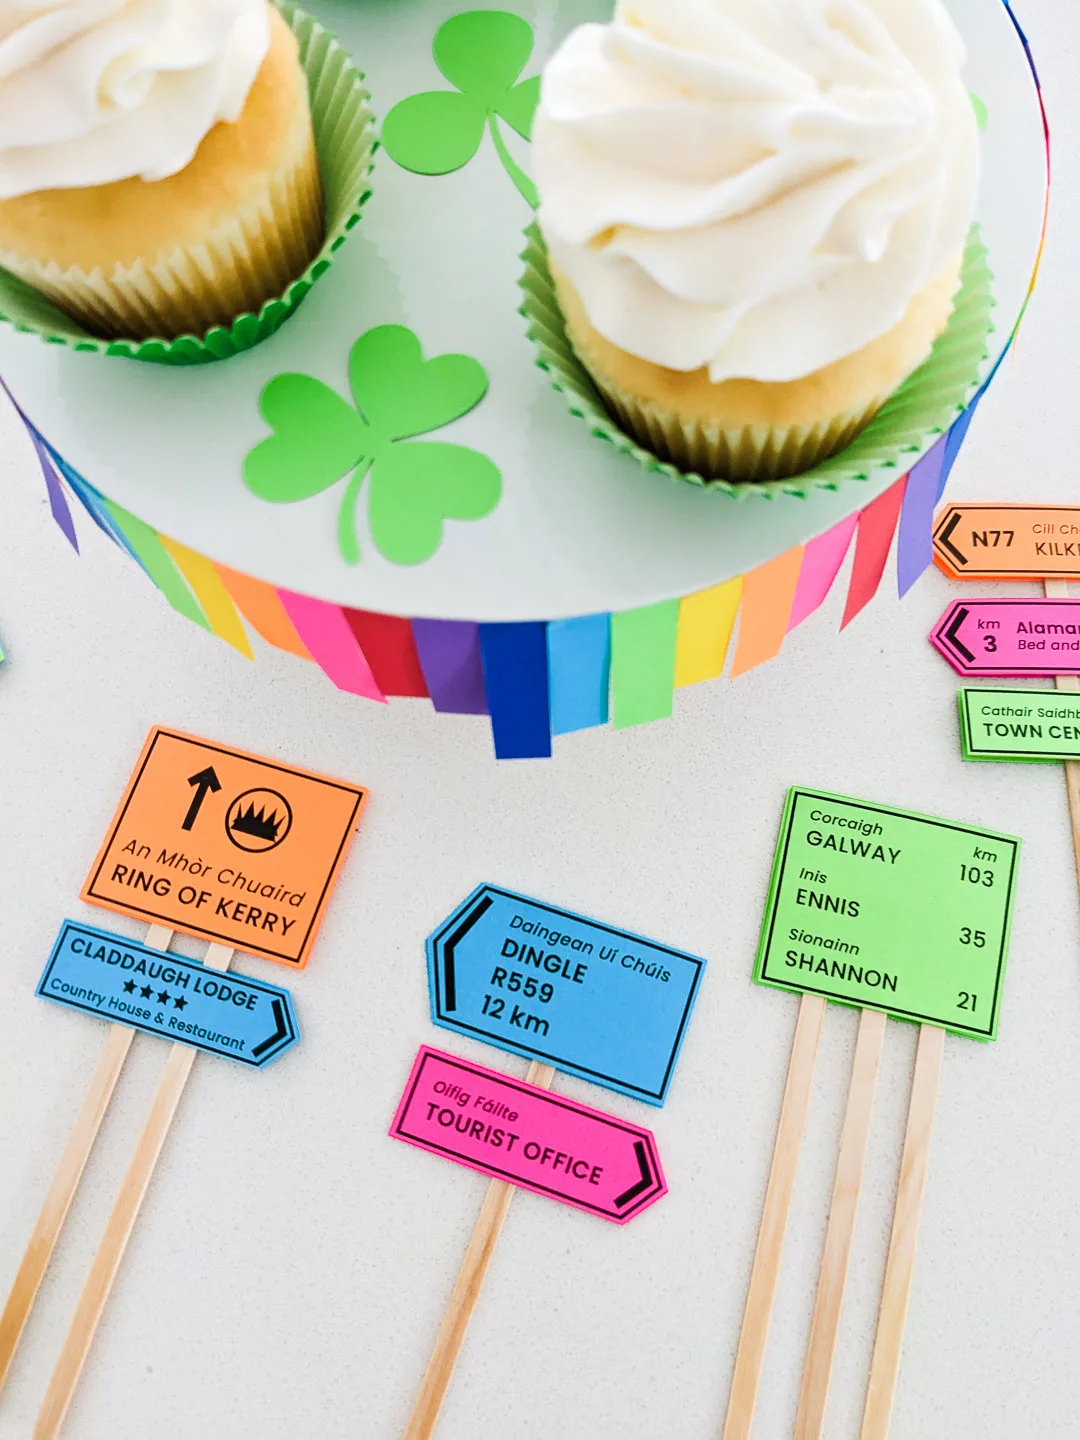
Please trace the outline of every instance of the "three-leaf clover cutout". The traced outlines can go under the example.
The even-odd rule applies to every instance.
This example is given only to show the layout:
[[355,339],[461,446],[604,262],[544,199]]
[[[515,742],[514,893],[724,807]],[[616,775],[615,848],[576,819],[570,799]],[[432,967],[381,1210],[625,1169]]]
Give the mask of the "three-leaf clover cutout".
[[370,474],[368,509],[370,531],[377,548],[391,562],[414,565],[430,558],[441,544],[444,519],[475,520],[487,516],[499,502],[502,485],[500,470],[488,457],[466,446],[414,438],[446,425],[471,411],[484,398],[488,382],[484,368],[469,356],[450,354],[424,361],[419,338],[405,326],[387,325],[369,330],[353,344],[347,370],[354,405],[319,379],[300,373],[279,374],[263,388],[259,410],[274,432],[251,449],[243,463],[244,483],[260,498],[281,504],[306,500],[350,477],[340,502],[337,531],[340,552],[348,564],[358,563],[361,554],[356,532],[356,507],[363,481]]
[[438,69],[457,89],[422,92],[400,102],[388,113],[380,134],[385,151],[403,168],[426,175],[443,175],[464,167],[476,154],[488,128],[504,169],[528,203],[535,209],[539,199],[534,185],[512,158],[499,127],[500,118],[526,140],[531,138],[532,123],[539,97],[540,76],[519,80],[533,49],[533,30],[521,16],[501,11],[472,11],[447,19],[435,36],[433,52]]

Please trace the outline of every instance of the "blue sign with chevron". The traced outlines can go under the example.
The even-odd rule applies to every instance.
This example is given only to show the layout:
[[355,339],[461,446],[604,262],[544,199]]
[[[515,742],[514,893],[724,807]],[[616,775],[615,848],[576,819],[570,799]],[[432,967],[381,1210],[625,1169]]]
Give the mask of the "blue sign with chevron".
[[260,1069],[299,1042],[299,1031],[290,994],[282,987],[206,967],[190,959],[151,948],[98,928],[68,920],[64,922],[35,993],[45,999]]
[[663,1105],[705,967],[705,960],[569,911],[490,885],[480,885],[427,940],[432,1019],[436,1024],[655,1105]]

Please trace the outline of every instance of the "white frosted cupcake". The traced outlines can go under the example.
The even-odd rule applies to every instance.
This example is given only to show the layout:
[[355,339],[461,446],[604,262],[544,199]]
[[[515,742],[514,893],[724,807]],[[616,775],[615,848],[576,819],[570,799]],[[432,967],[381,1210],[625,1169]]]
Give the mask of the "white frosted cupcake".
[[927,355],[948,321],[976,199],[979,155],[977,122],[961,74],[964,46],[940,0],[620,0],[611,24],[579,26],[547,65],[533,135],[533,166],[541,203],[538,217],[570,340],[611,410],[640,443],[685,470],[741,481],[799,474],[847,445]]
[[317,253],[323,238],[322,193],[305,76],[294,34],[266,0],[18,0],[0,6],[0,263],[99,336],[140,337],[205,333],[281,294]]

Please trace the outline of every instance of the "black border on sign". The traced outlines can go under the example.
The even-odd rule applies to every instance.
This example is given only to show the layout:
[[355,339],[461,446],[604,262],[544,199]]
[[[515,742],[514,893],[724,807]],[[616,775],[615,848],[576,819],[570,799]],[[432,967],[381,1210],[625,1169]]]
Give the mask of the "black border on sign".
[[[1020,841],[1013,837],[892,807],[857,800],[796,786],[791,788],[785,816],[785,828],[778,847],[776,883],[772,887],[759,949],[758,982],[793,993],[813,993],[853,1008],[878,1010],[888,1015],[940,1027],[951,1033],[982,1040],[992,1040],[998,1023],[1003,977],[1011,925],[1011,916]],[[1011,854],[1005,898],[1004,919],[994,982],[994,996],[989,1025],[986,1029],[952,1023],[898,1006],[874,1004],[810,984],[795,985],[766,974],[779,905],[780,893],[798,801],[802,798],[841,804],[850,808],[910,820],[1009,845]]]
[[[1032,566],[1009,569],[1000,566],[990,570],[968,569],[958,570],[951,558],[938,545],[939,536],[953,513],[968,513],[985,509],[998,511],[1012,509],[1025,512],[1050,513],[1070,512],[1080,518],[1080,507],[1064,505],[1028,505],[1017,502],[997,504],[993,502],[954,502],[947,507],[933,532],[933,547],[936,554],[942,558],[950,573],[968,579],[1033,578],[1034,571]],[[1066,578],[1080,574],[1080,558],[1070,570],[1046,571],[1047,578]]]
[[184,956],[162,951],[80,922],[65,920],[34,992],[37,997],[66,1009],[79,1010],[107,1024],[123,1025],[167,1042],[183,1044],[190,1048],[257,1069],[264,1068],[299,1041],[299,1032],[293,1021],[291,998],[283,988],[272,986],[236,972],[233,978],[248,988],[261,992],[269,1000],[285,998],[284,1013],[290,1030],[290,1044],[275,1050],[269,1058],[262,1062],[243,1053],[163,1030],[133,1017],[113,1018],[92,1006],[71,998],[46,993],[45,987],[70,932],[93,936],[128,950],[158,959],[163,958],[176,967],[210,974],[201,963]]
[[424,1053],[398,1108],[403,1121],[409,1110],[428,1060],[434,1059],[463,1071],[474,1079],[493,1074],[500,1084],[535,1099],[539,1096],[546,1102],[580,1116],[583,1110],[598,1123],[617,1130],[645,1143],[654,1173],[654,1182],[637,1203],[617,1212],[570,1197],[560,1190],[524,1180],[519,1173],[501,1169],[494,1165],[484,1166],[463,1157],[456,1150],[434,1144],[426,1137],[407,1132],[395,1117],[390,1133],[392,1137],[414,1142],[419,1148],[441,1154],[457,1163],[480,1173],[499,1177],[520,1188],[532,1190],[610,1220],[623,1222],[631,1218],[655,1198],[664,1193],[663,1174],[653,1133],[616,1118],[566,1100],[549,1091],[542,1091],[500,1073],[490,1071],[429,1047],[424,1047]]
[[[577,914],[489,884],[483,884],[465,900],[429,939],[434,987],[433,1021],[453,1032],[477,1037],[511,1053],[544,1061],[563,1071],[609,1087],[632,1098],[642,1097],[663,1106],[706,964],[703,959]],[[453,923],[477,900],[485,893],[494,894],[605,932],[612,936],[646,945],[653,950],[695,966],[694,973],[659,1089],[651,1090],[572,1062],[543,1050],[518,1044],[508,1037],[451,1018],[443,1013],[444,994],[439,964],[438,947]]]
[[[1045,678],[1058,674],[1080,674],[1080,660],[1055,667],[1048,666],[1046,661],[1027,667],[1017,662],[1004,669],[994,669],[964,664],[952,648],[945,634],[957,610],[962,607],[993,607],[997,606],[1045,608],[1059,604],[1080,611],[1080,598],[1061,599],[1024,597],[1000,598],[981,597],[974,600],[959,600],[950,604],[944,616],[932,633],[936,648],[963,678],[1005,679],[1026,676]],[[1080,623],[1080,612],[1076,620]]]
[[[87,881],[84,894],[112,912],[149,919],[185,934],[226,944],[245,953],[273,959],[299,967],[313,933],[316,928],[359,810],[367,796],[366,787],[354,786],[222,745],[156,726],[141,764],[129,783],[125,801],[115,817],[101,849],[101,860]],[[267,947],[251,948],[238,942],[234,936],[207,928],[177,923],[171,916],[164,916],[136,904],[121,907],[111,899],[96,893],[94,887],[108,858],[110,850],[158,741],[162,736],[196,745],[208,751],[248,762],[351,794],[355,797],[354,805],[342,835],[310,922],[304,933],[298,955],[291,955]]]

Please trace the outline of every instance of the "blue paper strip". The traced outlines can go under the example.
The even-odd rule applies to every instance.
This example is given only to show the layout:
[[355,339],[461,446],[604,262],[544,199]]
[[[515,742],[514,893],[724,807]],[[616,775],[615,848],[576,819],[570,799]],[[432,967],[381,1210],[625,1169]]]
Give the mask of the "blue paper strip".
[[551,731],[555,736],[607,724],[609,712],[610,651],[610,615],[600,614],[551,622],[547,633]]
[[243,976],[222,973],[180,956],[160,951],[97,928],[65,920],[35,993],[42,998],[261,1069],[298,1042],[299,1032],[290,994],[283,988]]
[[951,428],[947,437],[944,461],[939,482],[938,501],[942,498],[954,465],[989,381],[987,381],[964,412]]
[[481,885],[427,941],[432,1019],[437,1024],[657,1106],[664,1103],[706,962],[625,931],[490,885]]
[[551,741],[547,663],[546,623],[542,622],[480,624],[479,630],[489,713],[491,717],[496,757],[502,759],[551,757]]

